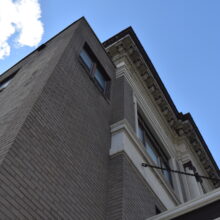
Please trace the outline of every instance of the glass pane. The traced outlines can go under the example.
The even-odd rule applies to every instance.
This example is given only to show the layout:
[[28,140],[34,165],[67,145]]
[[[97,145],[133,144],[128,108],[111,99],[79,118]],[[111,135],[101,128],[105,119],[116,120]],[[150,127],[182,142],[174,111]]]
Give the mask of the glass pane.
[[158,165],[159,165],[158,156],[153,148],[153,147],[149,140],[147,140],[149,139],[145,140],[145,144],[147,152],[153,161]]
[[138,128],[137,135],[139,139],[140,139],[143,144],[144,144],[144,130],[140,123],[138,123]]
[[96,70],[94,76],[101,88],[104,90],[106,85],[106,81],[103,74],[97,69]]
[[164,170],[163,174],[166,180],[171,183],[171,176],[169,171],[165,170]]
[[[167,170],[162,170],[162,172],[166,180],[172,185],[172,180],[171,173]],[[161,163],[161,167],[164,168],[169,169],[169,166],[162,161]]]
[[1,91],[7,87],[11,80],[11,79],[3,83],[0,83],[0,91]]
[[86,49],[83,49],[80,54],[80,56],[83,60],[86,65],[89,69],[90,71],[92,69],[93,63],[92,59],[89,54],[84,50]]

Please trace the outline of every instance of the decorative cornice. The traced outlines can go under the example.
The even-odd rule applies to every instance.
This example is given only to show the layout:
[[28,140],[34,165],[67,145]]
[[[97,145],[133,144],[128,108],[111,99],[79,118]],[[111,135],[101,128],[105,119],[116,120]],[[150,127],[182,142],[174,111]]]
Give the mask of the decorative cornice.
[[[190,114],[183,114],[178,112],[173,102],[164,86],[151,62],[136,36],[131,28],[130,28],[122,32],[105,42],[104,43],[107,52],[114,62],[116,63],[123,60],[124,57],[127,57],[132,65],[135,69],[138,74],[138,76],[145,84],[153,100],[158,107],[161,114],[164,118],[170,128],[177,137],[183,137],[187,138],[187,139],[207,173],[210,177],[217,178],[220,176],[218,168],[206,144],[193,120]],[[220,186],[220,182],[212,181],[213,184],[216,188]]]

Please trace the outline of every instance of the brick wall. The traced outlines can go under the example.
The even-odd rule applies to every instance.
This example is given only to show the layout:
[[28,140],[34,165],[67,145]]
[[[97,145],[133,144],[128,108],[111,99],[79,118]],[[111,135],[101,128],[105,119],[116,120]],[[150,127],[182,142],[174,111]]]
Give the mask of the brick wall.
[[[50,66],[40,67],[36,60],[31,60],[42,70],[35,80],[35,86],[30,86],[30,93],[27,100],[32,100],[25,102],[29,109],[22,118],[22,122],[8,151],[0,168],[0,211],[2,219],[101,219],[105,218],[107,183],[108,156],[110,145],[109,123],[111,110],[111,104],[106,100],[98,89],[90,79],[86,71],[78,61],[79,53],[86,39],[111,78],[114,76],[114,67],[100,44],[83,19],[77,28],[77,32],[67,33],[68,43],[65,50],[55,63],[50,62]],[[22,112],[22,103],[18,106],[18,111]],[[37,93],[37,97],[33,99],[32,95]],[[38,90],[36,82],[42,89]],[[55,38],[54,47],[58,43]],[[18,93],[23,88],[17,88]],[[14,95],[7,94],[11,97]],[[53,71],[49,71],[52,67]]]
[[147,218],[156,214],[155,206],[157,206],[160,211],[165,211],[165,209],[159,200],[152,192],[149,187],[132,164],[128,158],[124,153],[121,153],[111,159],[110,166],[109,178],[108,207],[108,219],[114,220],[115,219],[131,220],[135,219],[139,220],[143,220]]
[[113,89],[112,108],[112,118],[111,120],[112,124],[124,119],[127,119],[133,129],[135,129],[135,116],[133,98],[133,91],[131,87],[128,82],[124,76],[117,78],[114,84],[113,85]]
[[5,73],[5,75],[8,75],[19,69],[19,71],[9,84],[6,90],[0,93],[0,160],[0,165],[15,139],[27,116],[31,110],[33,105],[41,93],[48,79],[53,71],[59,60],[63,52],[71,38],[70,36],[74,33],[78,26],[78,22],[60,35],[56,37],[56,39],[48,43],[46,48],[41,51],[36,51],[21,61]]
[[[82,19],[48,42],[46,47],[41,51],[36,51],[15,66],[11,71],[17,68],[21,69],[11,83],[0,95],[0,215],[0,219],[51,219],[102,220],[107,218],[112,220],[117,219],[144,219],[155,214],[155,204],[161,210],[165,210],[124,154],[119,155],[109,160],[110,139],[110,124],[126,118],[134,129],[134,120],[133,91],[124,77],[115,80],[115,68],[97,38],[84,19]],[[85,69],[79,61],[79,54],[85,42],[89,45],[107,73],[112,80],[110,101],[106,99],[91,79]]]

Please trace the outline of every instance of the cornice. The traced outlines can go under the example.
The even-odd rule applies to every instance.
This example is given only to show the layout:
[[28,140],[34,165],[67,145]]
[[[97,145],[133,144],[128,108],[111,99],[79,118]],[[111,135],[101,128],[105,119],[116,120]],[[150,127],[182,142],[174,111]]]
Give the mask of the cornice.
[[[111,38],[103,44],[106,48],[106,50],[113,62],[115,62],[121,58],[126,56],[137,71],[135,71],[147,87],[148,91],[152,98],[152,99],[157,106],[162,116],[170,128],[174,133],[178,137],[187,139],[198,158],[200,162],[206,171],[209,176],[213,178],[219,178],[220,175],[218,167],[215,162],[205,142],[194,121],[189,113],[185,114],[178,112],[173,102],[149,58],[143,48],[132,29],[128,28],[117,35]],[[212,181],[214,187],[216,188],[220,186],[220,182]]]

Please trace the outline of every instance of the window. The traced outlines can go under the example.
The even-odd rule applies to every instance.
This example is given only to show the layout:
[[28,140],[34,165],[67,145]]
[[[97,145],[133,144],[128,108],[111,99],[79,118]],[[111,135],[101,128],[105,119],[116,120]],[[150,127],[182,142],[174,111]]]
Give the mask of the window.
[[90,75],[90,76],[98,87],[107,97],[109,96],[108,94],[110,82],[110,80],[103,68],[100,64],[99,62],[86,43],[85,45],[80,53],[80,57],[84,65],[88,71]]
[[161,213],[160,209],[156,206],[155,207],[155,213],[156,215]]
[[0,83],[0,92],[1,92],[6,88],[17,73],[19,70],[17,70],[14,72],[9,76],[1,82]]
[[96,69],[94,76],[95,79],[98,83],[102,90],[105,90],[106,85],[106,81],[103,74],[102,73],[99,69]]
[[5,81],[1,83],[0,84],[0,91],[2,91],[7,87],[11,80],[12,79]]
[[204,186],[203,182],[200,182],[202,190],[204,194],[207,193],[207,192]]
[[162,173],[167,182],[169,182],[171,185],[172,187],[172,178],[170,173],[168,170],[170,169],[168,164],[168,160],[166,156],[155,139],[154,138],[145,124],[141,116],[139,116],[138,123],[138,129],[137,134],[139,138],[143,144],[146,150],[146,151],[155,164],[155,165],[165,169],[167,170],[161,170]]
[[83,61],[91,72],[93,65],[93,61],[91,57],[88,53],[84,47],[80,54],[80,58],[81,57]]
[[39,51],[43,50],[46,46],[46,44],[44,44],[40,45],[37,49],[37,51]]

